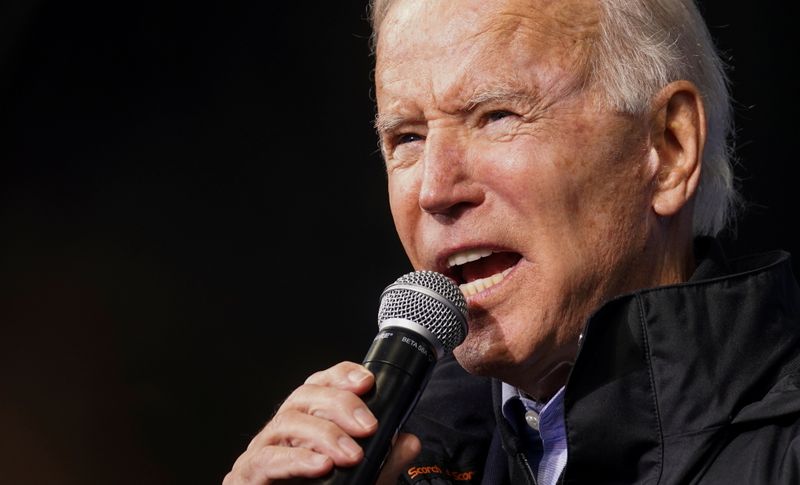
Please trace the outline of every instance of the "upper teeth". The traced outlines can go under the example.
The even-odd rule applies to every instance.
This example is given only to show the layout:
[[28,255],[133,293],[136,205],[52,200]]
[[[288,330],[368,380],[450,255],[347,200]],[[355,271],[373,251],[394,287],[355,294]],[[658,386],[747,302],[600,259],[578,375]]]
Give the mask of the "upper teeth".
[[[501,282],[506,275],[510,272],[512,268],[509,268],[499,273],[483,278],[478,279],[471,282],[458,285],[466,297],[469,297],[485,290]],[[448,258],[447,265],[448,268],[480,259],[490,255],[494,252],[486,249],[471,249],[453,255]]]
[[461,265],[491,255],[492,251],[484,249],[473,249],[452,255],[448,258],[447,265],[448,268],[458,265]]

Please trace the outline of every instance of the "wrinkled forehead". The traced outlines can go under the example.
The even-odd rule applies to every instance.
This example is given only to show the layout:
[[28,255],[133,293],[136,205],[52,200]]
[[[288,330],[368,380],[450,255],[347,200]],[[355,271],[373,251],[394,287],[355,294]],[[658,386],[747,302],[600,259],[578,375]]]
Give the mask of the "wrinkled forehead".
[[378,60],[389,55],[408,53],[404,51],[431,49],[451,47],[471,37],[493,36],[499,43],[521,33],[529,38],[531,48],[561,47],[568,51],[585,45],[596,37],[599,26],[600,9],[597,0],[393,0],[380,24],[377,50]]
[[[376,54],[376,82],[380,84],[393,82],[393,72],[403,65],[415,62],[433,64],[446,73],[449,63],[462,65],[471,62],[484,67],[491,62],[524,76],[527,66],[545,66],[572,73],[576,79],[584,76],[590,47],[597,34],[599,23],[599,6],[595,0],[394,0],[380,26]],[[512,65],[509,57],[515,57],[518,65]]]

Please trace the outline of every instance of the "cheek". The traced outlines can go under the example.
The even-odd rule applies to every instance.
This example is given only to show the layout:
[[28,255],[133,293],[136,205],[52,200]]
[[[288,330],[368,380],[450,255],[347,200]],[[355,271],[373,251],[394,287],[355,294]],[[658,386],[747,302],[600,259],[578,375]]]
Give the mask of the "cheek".
[[388,174],[388,190],[390,209],[397,233],[404,248],[414,264],[415,261],[414,251],[415,231],[421,213],[418,200],[419,184],[408,170],[398,171]]
[[525,223],[535,230],[547,227],[552,230],[562,226],[568,226],[570,221],[569,215],[577,209],[577,202],[583,196],[582,181],[569,166],[570,154],[564,153],[551,145],[543,143],[534,138],[527,138],[524,142],[500,147],[486,157],[491,162],[482,166],[483,180],[491,181],[492,191],[499,195],[520,217],[519,223]]

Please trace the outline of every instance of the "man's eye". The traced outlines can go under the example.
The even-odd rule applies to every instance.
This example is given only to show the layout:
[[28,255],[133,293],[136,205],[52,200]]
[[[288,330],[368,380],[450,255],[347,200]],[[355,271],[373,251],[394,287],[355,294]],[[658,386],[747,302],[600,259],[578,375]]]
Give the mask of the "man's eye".
[[404,133],[398,135],[395,140],[396,145],[400,145],[417,141],[422,140],[422,136],[414,133]]
[[507,117],[514,116],[513,112],[502,110],[498,110],[496,111],[492,111],[486,114],[485,117],[486,122],[491,122],[498,121]]

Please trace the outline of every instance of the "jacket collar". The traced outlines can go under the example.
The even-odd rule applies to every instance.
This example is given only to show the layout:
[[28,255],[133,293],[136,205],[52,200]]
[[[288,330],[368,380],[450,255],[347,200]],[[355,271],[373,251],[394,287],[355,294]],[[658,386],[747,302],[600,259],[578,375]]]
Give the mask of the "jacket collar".
[[786,390],[797,393],[795,371],[798,367],[800,292],[794,279],[789,254],[779,251],[726,262],[718,243],[708,238],[697,242],[698,266],[693,278],[685,283],[640,291],[611,300],[589,319],[579,353],[565,389],[565,416],[569,453],[565,481],[620,482],[657,481],[663,471],[689,453],[700,453],[713,444],[715,434],[732,423],[772,418],[778,415],[797,411],[799,399],[787,398]]

